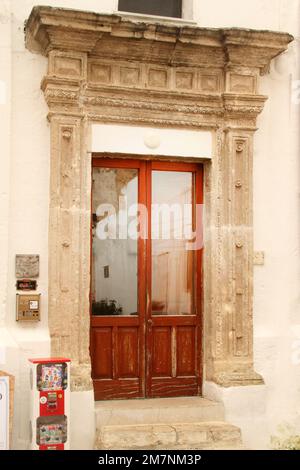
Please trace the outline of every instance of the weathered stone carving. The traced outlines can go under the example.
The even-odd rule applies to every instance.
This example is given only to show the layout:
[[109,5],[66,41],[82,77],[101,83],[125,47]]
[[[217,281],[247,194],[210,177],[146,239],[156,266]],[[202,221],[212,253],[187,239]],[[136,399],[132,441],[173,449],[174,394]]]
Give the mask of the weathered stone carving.
[[28,278],[35,278],[39,277],[39,269],[40,269],[39,265],[40,259],[39,255],[16,255],[15,272],[15,274],[17,279]]
[[272,59],[285,50],[292,38],[289,34],[235,29],[207,29],[188,26],[149,24],[124,19],[121,15],[107,15],[37,6],[32,11],[26,27],[26,43],[28,48],[48,56],[49,70],[41,85],[48,105],[51,125],[51,182],[49,272],[49,322],[53,354],[70,356],[73,361],[72,384],[74,390],[85,390],[91,388],[89,347],[90,229],[91,156],[88,149],[90,123],[95,121],[211,130],[214,138],[214,153],[212,161],[205,162],[205,186],[204,320],[205,340],[204,363],[206,380],[211,380],[223,386],[245,385],[262,383],[262,378],[253,371],[253,327],[252,323],[253,265],[252,178],[253,139],[257,116],[263,109],[266,97],[258,94],[259,75],[267,72]]

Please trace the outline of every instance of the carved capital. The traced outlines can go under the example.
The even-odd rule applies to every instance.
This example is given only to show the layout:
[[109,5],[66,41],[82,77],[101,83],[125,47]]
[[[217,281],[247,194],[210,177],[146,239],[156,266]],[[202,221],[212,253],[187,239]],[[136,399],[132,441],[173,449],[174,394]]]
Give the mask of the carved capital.
[[240,94],[224,93],[223,97],[224,101],[224,109],[226,118],[234,119],[244,115],[256,117],[263,111],[264,105],[267,99],[267,96],[257,95],[246,95]]

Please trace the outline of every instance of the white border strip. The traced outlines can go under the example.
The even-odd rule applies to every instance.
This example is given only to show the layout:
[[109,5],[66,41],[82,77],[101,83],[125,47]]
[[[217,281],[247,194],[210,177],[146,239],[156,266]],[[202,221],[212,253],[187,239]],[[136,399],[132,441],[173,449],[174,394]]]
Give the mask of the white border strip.
[[212,133],[208,131],[200,131],[180,129],[158,128],[106,124],[92,124],[92,152],[100,152],[117,153],[139,155],[150,155],[180,157],[187,158],[212,159]]

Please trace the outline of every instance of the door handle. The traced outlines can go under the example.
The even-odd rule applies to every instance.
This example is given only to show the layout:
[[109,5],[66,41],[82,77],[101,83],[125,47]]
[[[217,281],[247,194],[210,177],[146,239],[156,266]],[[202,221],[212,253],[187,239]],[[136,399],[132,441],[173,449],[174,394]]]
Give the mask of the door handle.
[[148,319],[147,323],[148,323],[149,326],[152,326],[153,324],[153,320],[152,319]]

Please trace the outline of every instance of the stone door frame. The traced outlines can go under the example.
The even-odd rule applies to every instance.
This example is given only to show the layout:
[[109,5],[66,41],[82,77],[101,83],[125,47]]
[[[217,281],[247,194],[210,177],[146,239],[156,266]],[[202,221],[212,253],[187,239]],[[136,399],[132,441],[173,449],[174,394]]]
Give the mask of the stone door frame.
[[285,50],[293,38],[289,34],[238,29],[207,29],[184,25],[143,23],[116,15],[106,15],[47,7],[34,7],[26,24],[26,45],[29,50],[48,56],[48,72],[41,84],[49,110],[48,117],[51,129],[51,162],[49,252],[49,323],[52,355],[67,356],[72,359],[72,390],[91,390],[89,343],[90,326],[89,305],[90,279],[90,217],[91,169],[90,136],[92,123],[113,123],[187,129],[209,130],[213,136],[213,157],[211,161],[204,161],[205,239],[204,272],[204,380],[214,382],[224,387],[259,384],[264,381],[253,369],[253,184],[252,180],[253,142],[257,119],[267,98],[258,92],[259,76],[268,72],[271,60]]

